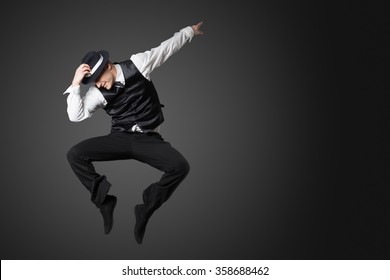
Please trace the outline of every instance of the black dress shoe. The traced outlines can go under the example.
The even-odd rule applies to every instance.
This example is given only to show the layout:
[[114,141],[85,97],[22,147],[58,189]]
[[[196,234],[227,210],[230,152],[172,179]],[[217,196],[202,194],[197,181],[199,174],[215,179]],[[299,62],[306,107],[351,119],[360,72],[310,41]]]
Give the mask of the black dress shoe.
[[107,195],[105,199],[100,208],[100,211],[103,217],[104,223],[104,228],[105,234],[109,234],[112,229],[113,225],[113,213],[117,202],[117,198],[115,196]]
[[145,208],[143,204],[140,204],[135,206],[135,211],[136,221],[134,231],[134,235],[136,240],[138,244],[141,244],[143,240],[145,233],[146,227],[149,219],[148,218],[145,213]]

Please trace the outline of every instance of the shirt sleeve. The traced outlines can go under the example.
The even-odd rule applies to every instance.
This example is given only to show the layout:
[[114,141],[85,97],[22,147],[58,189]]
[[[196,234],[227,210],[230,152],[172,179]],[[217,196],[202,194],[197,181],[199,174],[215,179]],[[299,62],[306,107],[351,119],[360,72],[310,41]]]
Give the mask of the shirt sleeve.
[[104,107],[107,103],[100,91],[95,86],[91,86],[86,93],[84,97],[80,97],[80,86],[75,87],[71,86],[63,93],[69,93],[67,100],[67,110],[68,116],[70,121],[75,122],[79,122],[87,118],[91,117],[94,112],[98,109]]
[[169,57],[175,53],[188,42],[192,40],[194,33],[193,29],[189,26],[188,26],[175,33],[172,37],[168,39],[163,42],[157,47],[145,52],[132,55],[130,58],[133,62],[137,68],[143,75],[146,79],[150,80],[150,75],[153,70],[163,64]]

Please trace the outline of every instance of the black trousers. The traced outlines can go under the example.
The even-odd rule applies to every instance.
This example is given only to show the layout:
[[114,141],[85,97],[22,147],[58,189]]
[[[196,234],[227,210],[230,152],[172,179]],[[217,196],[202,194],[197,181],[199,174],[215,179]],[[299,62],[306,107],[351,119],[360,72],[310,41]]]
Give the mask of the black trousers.
[[152,184],[143,191],[143,199],[146,211],[150,215],[164,203],[172,194],[189,172],[189,165],[186,159],[157,133],[118,132],[85,140],[74,146],[68,151],[67,157],[71,167],[83,185],[88,189],[91,194],[91,200],[97,207],[101,206],[111,186],[104,175],[101,175],[96,172],[92,162],[97,161],[104,161],[133,159],[147,164],[164,172],[160,180]]

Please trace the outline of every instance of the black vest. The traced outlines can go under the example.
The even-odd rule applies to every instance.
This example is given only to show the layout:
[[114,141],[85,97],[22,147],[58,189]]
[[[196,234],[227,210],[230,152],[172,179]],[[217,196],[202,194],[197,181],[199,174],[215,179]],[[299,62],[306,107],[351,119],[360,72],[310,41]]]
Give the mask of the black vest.
[[131,60],[129,60],[119,63],[119,64],[123,71],[125,82],[125,88],[123,92],[117,94],[113,91],[109,90],[101,89],[101,92],[108,103],[104,108],[107,113],[112,117],[112,126],[111,131],[128,131],[136,124],[142,129],[153,129],[160,125],[164,120],[160,102],[155,88],[152,82],[145,78],[139,71]]

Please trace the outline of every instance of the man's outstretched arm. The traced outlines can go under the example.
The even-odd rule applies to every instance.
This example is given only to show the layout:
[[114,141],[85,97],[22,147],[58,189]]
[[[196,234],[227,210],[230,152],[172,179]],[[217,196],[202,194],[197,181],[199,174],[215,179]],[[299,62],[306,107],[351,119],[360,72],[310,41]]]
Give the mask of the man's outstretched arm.
[[158,67],[162,65],[169,57],[175,53],[181,48],[195,36],[204,34],[201,28],[204,22],[200,22],[200,23],[190,26],[184,28],[177,32],[170,38],[161,43],[158,47],[152,48],[151,50],[133,55],[130,58],[138,69],[143,75],[145,77],[150,80],[150,75],[153,70]]

